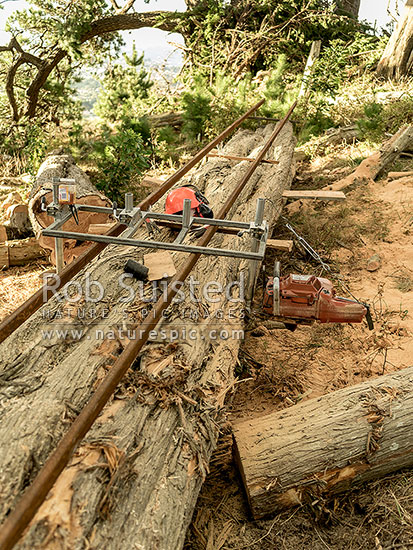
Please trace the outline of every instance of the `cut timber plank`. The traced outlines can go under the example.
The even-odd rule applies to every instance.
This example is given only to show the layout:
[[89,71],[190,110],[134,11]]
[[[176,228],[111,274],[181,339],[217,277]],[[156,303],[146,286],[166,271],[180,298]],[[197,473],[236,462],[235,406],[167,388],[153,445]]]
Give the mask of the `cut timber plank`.
[[105,235],[116,223],[114,222],[112,223],[94,224],[90,224],[89,226],[88,233],[93,234]]
[[[239,161],[244,161],[253,162],[257,159],[253,158],[240,156],[230,155],[226,155],[213,152],[212,152],[207,155],[207,157],[212,158],[222,158],[230,160]],[[279,162],[274,160],[271,160],[265,159],[260,162],[276,165],[280,163]]]
[[287,190],[283,192],[283,198],[288,199],[310,199],[323,200],[330,201],[328,200],[338,201],[342,201],[346,199],[346,197],[344,193],[340,191],[334,191],[312,190]]
[[261,417],[239,421],[233,425],[237,459],[254,518],[257,519],[292,506],[330,498],[334,495],[413,464],[413,366],[398,372],[366,381]]
[[291,240],[284,240],[268,239],[267,241],[267,245],[266,245],[268,249],[278,250],[291,252],[293,248],[293,241]]

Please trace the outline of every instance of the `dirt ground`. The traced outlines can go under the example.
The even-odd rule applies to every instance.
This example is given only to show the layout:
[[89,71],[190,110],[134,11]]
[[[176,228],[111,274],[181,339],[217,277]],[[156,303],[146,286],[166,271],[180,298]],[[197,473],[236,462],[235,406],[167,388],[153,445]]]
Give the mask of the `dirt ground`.
[[[339,289],[342,280],[356,297],[370,305],[375,325],[373,332],[365,325],[321,325],[305,326],[294,331],[266,329],[258,312],[254,325],[259,328],[249,332],[240,355],[238,370],[239,382],[228,404],[228,425],[222,436],[211,465],[211,472],[202,489],[186,543],[185,550],[274,549],[352,550],[363,549],[387,550],[413,548],[413,471],[401,472],[324,503],[289,510],[265,521],[252,521],[243,487],[232,457],[231,421],[259,416],[332,391],[413,365],[413,179],[390,182],[386,179],[348,191],[345,204],[323,203],[309,206],[293,216],[284,213],[295,228],[329,264],[333,273],[322,275],[334,280]],[[352,166],[343,166],[336,154],[301,165],[294,188],[319,188],[352,171]],[[320,265],[296,246],[292,255],[277,256],[284,274],[291,272],[323,274]],[[273,235],[277,238],[292,238],[285,227],[285,220],[281,220]],[[366,269],[373,255],[379,255],[377,269],[372,272]],[[411,170],[411,161],[398,161],[397,170]],[[272,252],[266,260],[269,269],[276,258]],[[258,290],[255,306],[259,313],[260,302]]]
[[[260,297],[262,289],[258,288],[255,304],[256,314],[241,351],[236,371],[238,378],[234,393],[228,398],[228,420],[210,466],[210,473],[202,489],[185,545],[186,550],[274,549],[301,550],[413,549],[413,471],[400,472],[328,502],[289,510],[272,518],[260,521],[252,521],[241,480],[232,458],[231,421],[266,414],[337,389],[413,365],[413,179],[390,182],[386,178],[348,191],[345,204],[321,203],[308,205],[294,216],[284,212],[290,222],[331,267],[332,274],[323,273],[318,263],[296,246],[291,254],[267,254],[266,262],[269,270],[276,259],[281,261],[282,272],[312,273],[329,277],[339,286],[343,281],[357,298],[370,304],[375,326],[372,332],[365,325],[316,325],[299,328],[295,332],[265,329],[260,311]],[[300,165],[294,188],[316,189],[342,177],[355,168],[348,160],[352,151],[344,147]],[[35,264],[0,272],[0,320],[15,309],[41,285],[41,273],[49,266]],[[282,218],[272,234],[276,238],[292,238]],[[413,170],[413,160],[400,160],[391,170]],[[369,259],[379,255],[374,271],[367,271]]]

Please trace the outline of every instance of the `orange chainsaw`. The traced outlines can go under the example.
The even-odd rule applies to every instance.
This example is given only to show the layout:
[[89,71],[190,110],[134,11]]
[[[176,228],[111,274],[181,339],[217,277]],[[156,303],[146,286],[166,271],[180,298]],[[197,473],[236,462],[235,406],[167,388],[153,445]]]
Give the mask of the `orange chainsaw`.
[[357,301],[337,296],[333,284],[330,280],[312,275],[303,275],[291,274],[280,278],[280,263],[276,261],[273,276],[268,279],[264,292],[263,301],[263,311],[272,316],[278,317],[282,320],[295,324],[310,324],[315,321],[323,323],[361,323],[365,317],[371,331],[374,327],[368,305]]

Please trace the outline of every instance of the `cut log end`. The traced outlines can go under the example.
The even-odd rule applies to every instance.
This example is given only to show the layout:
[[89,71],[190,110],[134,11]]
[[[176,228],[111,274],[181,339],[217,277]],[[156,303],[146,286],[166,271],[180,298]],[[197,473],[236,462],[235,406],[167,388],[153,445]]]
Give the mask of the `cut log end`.
[[[51,253],[51,260],[55,265],[54,238],[41,236],[42,230],[54,222],[54,218],[42,210],[41,203],[44,197],[47,205],[52,202],[51,181],[56,177],[62,177],[74,179],[76,183],[76,203],[97,206],[109,207],[111,202],[95,188],[88,177],[75,163],[70,155],[62,154],[48,156],[39,169],[36,180],[31,191],[29,206],[29,215],[33,230],[40,245]],[[79,225],[73,218],[64,224],[64,230],[88,233],[90,224],[106,224],[111,222],[110,214],[91,212],[79,212]],[[64,263],[69,263],[86,249],[84,243],[79,245],[75,239],[63,239]]]
[[294,505],[310,503],[316,500],[329,499],[334,495],[402,468],[413,466],[413,442],[410,435],[413,429],[413,366],[405,370],[335,392],[256,419],[237,422],[234,427],[235,455],[242,477],[254,518],[258,519]]

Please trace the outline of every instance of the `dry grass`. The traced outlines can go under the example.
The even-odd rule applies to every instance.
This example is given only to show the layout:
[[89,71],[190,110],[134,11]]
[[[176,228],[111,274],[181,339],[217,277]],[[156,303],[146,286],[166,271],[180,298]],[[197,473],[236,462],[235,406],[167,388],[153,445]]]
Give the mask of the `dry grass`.
[[40,288],[42,284],[42,279],[41,275],[45,271],[46,267],[44,263],[37,262],[24,266],[10,268],[6,270],[0,271],[0,321],[11,313]]

